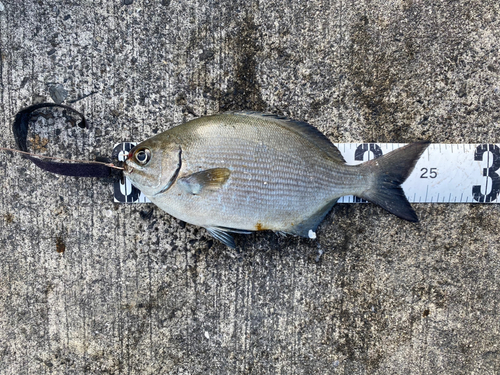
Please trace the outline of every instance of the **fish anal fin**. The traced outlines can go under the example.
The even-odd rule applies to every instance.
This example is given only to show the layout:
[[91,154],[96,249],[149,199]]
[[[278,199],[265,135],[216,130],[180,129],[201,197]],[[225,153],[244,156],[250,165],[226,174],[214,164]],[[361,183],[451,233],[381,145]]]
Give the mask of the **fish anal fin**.
[[227,168],[215,168],[197,172],[192,174],[178,179],[177,183],[182,189],[191,194],[196,195],[200,194],[204,189],[212,190],[216,190],[222,187],[228,179],[230,175],[230,170]]
[[316,236],[315,232],[318,226],[325,217],[336,203],[338,199],[336,199],[328,203],[313,214],[308,218],[300,223],[293,225],[282,231],[290,234],[297,235],[302,237],[314,239]]

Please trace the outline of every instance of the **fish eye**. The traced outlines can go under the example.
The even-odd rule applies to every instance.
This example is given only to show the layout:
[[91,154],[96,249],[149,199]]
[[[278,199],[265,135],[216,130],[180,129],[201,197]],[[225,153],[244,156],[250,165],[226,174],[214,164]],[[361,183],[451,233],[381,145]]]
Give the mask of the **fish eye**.
[[151,159],[151,153],[149,149],[145,148],[141,149],[139,149],[134,153],[134,157],[138,164],[142,165],[143,166],[147,165]]

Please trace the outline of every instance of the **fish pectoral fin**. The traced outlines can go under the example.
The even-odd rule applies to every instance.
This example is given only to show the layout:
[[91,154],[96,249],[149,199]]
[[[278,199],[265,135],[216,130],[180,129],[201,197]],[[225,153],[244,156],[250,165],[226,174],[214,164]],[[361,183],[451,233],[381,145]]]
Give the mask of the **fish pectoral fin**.
[[199,195],[201,191],[205,189],[212,190],[216,190],[222,187],[228,179],[230,175],[230,170],[227,168],[215,168],[197,172],[192,174],[178,179],[177,184],[184,190],[188,193],[195,195]]
[[210,233],[210,235],[220,241],[227,246],[234,249],[236,246],[233,237],[226,231],[222,229],[220,229],[216,227],[208,227],[204,228]]

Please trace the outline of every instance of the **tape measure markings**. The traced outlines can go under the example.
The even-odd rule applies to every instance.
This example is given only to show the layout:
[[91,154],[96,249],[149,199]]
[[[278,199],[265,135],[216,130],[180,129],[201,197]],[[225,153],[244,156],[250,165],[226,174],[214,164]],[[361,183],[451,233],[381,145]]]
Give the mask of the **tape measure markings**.
[[[500,168],[500,147],[495,144],[430,144],[426,151],[418,161],[414,170],[402,186],[410,203],[499,203],[500,185],[500,177],[497,172]],[[361,163],[383,155],[404,145],[399,143],[336,143],[337,147],[342,153],[347,163],[352,165]],[[115,197],[115,202],[130,203],[146,203],[150,201],[126,179],[115,183],[114,187]],[[126,142],[115,146],[114,153],[122,162],[136,143]],[[340,197],[338,203],[361,203],[366,201],[354,196]]]

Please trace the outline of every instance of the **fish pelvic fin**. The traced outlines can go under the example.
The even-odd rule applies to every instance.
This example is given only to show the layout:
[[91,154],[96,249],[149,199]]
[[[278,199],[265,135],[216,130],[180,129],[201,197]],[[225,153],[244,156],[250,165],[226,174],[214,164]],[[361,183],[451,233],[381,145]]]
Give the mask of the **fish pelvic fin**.
[[369,189],[359,196],[367,200],[380,206],[391,213],[403,219],[413,222],[418,222],[418,217],[408,201],[403,190],[400,186],[412,172],[417,161],[428,146],[430,142],[425,141],[412,143],[391,152],[385,155],[362,164],[360,168],[366,170],[366,174],[373,174],[372,184]]
[[191,194],[196,195],[200,194],[204,189],[212,190],[216,190],[223,186],[228,179],[230,175],[230,170],[226,168],[215,168],[197,172],[192,174],[178,179],[177,183],[182,189]]
[[205,229],[207,230],[210,235],[218,240],[227,246],[234,249],[236,246],[234,240],[232,236],[227,230],[216,227],[206,227]]
[[209,232],[209,234],[227,246],[231,248],[235,248],[236,246],[233,238],[231,233],[240,234],[251,234],[252,231],[242,229],[225,227],[217,226],[209,226],[204,228]]

